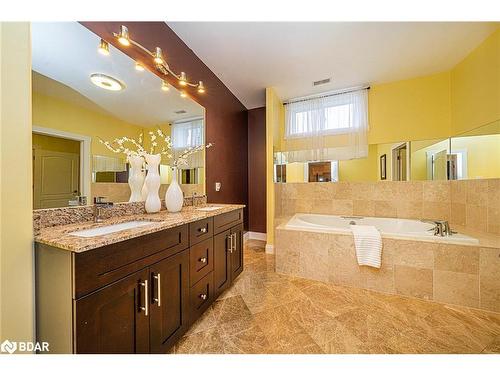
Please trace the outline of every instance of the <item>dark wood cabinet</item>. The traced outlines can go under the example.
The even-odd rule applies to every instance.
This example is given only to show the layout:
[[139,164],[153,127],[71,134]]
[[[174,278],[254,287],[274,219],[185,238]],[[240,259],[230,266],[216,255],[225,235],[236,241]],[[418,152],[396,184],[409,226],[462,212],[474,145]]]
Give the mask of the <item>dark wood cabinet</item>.
[[149,268],[151,286],[150,313],[150,351],[153,353],[165,353],[172,345],[188,328],[189,290],[189,249],[156,263]]
[[147,313],[147,290],[148,270],[142,270],[93,293],[74,302],[75,320],[75,353],[149,353],[149,317]]
[[230,286],[237,276],[242,272],[244,267],[243,262],[243,224],[239,224],[214,236],[214,291],[216,296],[221,294],[226,289]]
[[230,267],[231,283],[243,270],[243,224],[239,225],[231,229],[231,234],[233,237],[232,243],[233,247],[231,252],[230,250]]
[[218,234],[214,238],[214,291],[215,295],[220,295],[224,290],[228,288],[231,282],[230,267],[230,262],[231,262],[229,249],[230,243],[230,229]]
[[46,245],[37,244],[36,263],[37,287],[37,340],[51,342],[51,353],[167,353],[175,343],[243,270],[243,215],[241,209],[208,218],[81,253],[73,253]]

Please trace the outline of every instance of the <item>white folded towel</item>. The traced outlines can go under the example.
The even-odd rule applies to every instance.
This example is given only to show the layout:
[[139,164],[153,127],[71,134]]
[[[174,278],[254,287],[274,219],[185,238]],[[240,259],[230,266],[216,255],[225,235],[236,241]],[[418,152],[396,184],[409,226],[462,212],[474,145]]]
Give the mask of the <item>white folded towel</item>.
[[381,264],[382,244],[382,239],[379,231],[374,226],[362,225],[350,225],[354,238],[357,260],[359,265],[363,265],[380,268]]

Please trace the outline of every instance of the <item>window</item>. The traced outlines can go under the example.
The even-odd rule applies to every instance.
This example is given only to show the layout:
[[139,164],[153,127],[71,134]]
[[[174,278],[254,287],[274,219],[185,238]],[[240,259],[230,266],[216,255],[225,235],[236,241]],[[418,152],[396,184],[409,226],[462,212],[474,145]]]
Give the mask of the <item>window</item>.
[[[342,104],[342,105],[332,106],[319,110],[299,112],[295,113],[295,125],[291,129],[290,136],[307,136],[316,133],[323,135],[347,133],[353,128],[353,104]],[[313,127],[308,125],[316,116],[319,125],[317,133],[313,131]]]
[[182,150],[191,147],[196,147],[202,145],[204,141],[203,138],[203,118],[186,121],[179,122],[175,122],[172,126],[172,132],[171,136],[172,140],[172,145],[174,150]]

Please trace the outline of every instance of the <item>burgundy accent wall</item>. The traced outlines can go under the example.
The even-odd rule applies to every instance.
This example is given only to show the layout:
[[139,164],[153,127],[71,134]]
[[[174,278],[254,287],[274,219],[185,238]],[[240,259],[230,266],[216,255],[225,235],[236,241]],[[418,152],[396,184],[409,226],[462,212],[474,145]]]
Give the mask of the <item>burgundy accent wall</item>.
[[[208,202],[217,203],[238,203],[248,205],[248,158],[247,110],[243,105],[222,82],[170,28],[163,22],[81,22],[81,24],[135,60],[141,62],[151,71],[165,79],[161,74],[156,72],[150,56],[132,46],[125,47],[118,43],[113,36],[113,32],[119,32],[120,25],[128,26],[130,37],[152,51],[158,46],[162,49],[165,58],[172,70],[178,73],[185,71],[190,81],[195,82],[202,80],[207,90],[205,94],[199,94],[192,88],[185,89],[189,96],[205,108],[206,112],[206,142],[212,142],[215,146],[206,151],[206,186]],[[173,87],[181,89],[176,79],[168,75],[166,79]],[[222,186],[220,192],[215,192],[215,182],[221,182]],[[246,220],[249,214],[245,214]]]
[[250,183],[248,189],[248,208],[249,226],[247,230],[257,232],[266,233],[266,114],[265,107],[253,109],[248,111],[248,180]]

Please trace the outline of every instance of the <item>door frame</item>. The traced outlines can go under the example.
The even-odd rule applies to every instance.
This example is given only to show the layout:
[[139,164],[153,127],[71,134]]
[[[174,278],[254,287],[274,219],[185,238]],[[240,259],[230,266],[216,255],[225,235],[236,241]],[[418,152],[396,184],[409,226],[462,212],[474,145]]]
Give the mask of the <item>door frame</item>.
[[82,196],[86,196],[89,202],[91,194],[91,137],[75,133],[68,132],[50,128],[41,127],[33,125],[32,128],[32,133],[50,136],[78,141],[80,144],[80,184],[79,188]]
[[[391,161],[390,166],[391,180],[394,181],[394,174],[396,169],[395,167],[397,164],[397,160],[395,160],[394,155],[395,151],[401,148],[406,148],[406,180],[403,181],[410,181],[411,177],[410,175],[411,171],[410,162],[410,153],[411,155],[410,146],[410,142],[400,142],[402,143],[397,143],[391,146]],[[387,166],[386,168],[386,175],[387,173]]]

